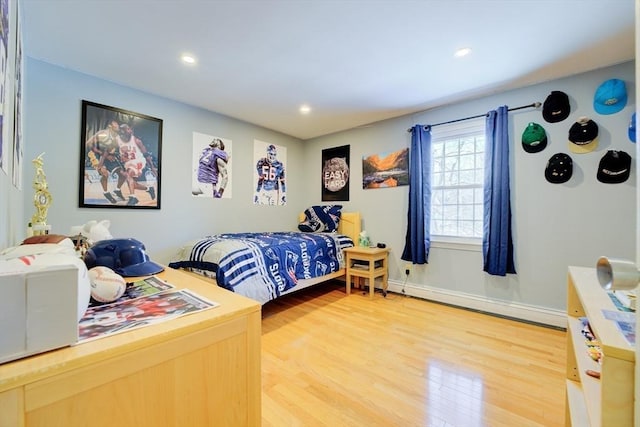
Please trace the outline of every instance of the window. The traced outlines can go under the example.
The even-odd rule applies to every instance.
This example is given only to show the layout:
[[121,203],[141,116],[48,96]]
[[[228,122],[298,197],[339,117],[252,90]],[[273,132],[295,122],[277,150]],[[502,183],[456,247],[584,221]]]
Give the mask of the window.
[[483,235],[483,198],[485,130],[485,117],[477,119],[432,127],[431,221],[430,226],[431,234],[434,240],[462,239],[471,243],[480,243]]

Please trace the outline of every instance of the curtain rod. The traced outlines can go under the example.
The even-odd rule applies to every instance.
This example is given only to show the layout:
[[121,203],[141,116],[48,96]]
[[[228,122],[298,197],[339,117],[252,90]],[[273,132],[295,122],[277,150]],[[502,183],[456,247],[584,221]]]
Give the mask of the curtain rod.
[[[441,125],[454,123],[458,122],[487,116],[486,112],[485,114],[476,115],[458,119],[448,121],[435,124],[429,125],[428,126],[432,127]],[[532,104],[511,108],[508,109],[509,112],[526,108],[539,108],[542,104],[539,102],[530,103]],[[410,128],[406,130],[411,133],[412,128]]]

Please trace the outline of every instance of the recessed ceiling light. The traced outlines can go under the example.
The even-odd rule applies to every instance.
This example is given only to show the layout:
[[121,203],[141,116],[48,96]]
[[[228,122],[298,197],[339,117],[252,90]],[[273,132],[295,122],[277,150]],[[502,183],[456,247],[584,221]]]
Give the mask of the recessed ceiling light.
[[310,113],[311,109],[308,105],[302,105],[299,109],[300,113],[302,114],[306,114]]
[[471,53],[471,48],[465,47],[466,48],[461,48],[455,51],[454,56],[460,58],[466,56]]
[[183,62],[189,64],[195,64],[196,60],[192,55],[187,54],[183,54],[181,59],[182,59]]

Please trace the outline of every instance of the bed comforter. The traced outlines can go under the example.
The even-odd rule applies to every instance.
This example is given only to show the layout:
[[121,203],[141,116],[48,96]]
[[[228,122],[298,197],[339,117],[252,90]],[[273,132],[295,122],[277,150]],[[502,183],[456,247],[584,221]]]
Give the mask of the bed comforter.
[[335,233],[268,232],[266,233],[233,233],[210,236],[191,242],[182,248],[172,259],[168,266],[175,268],[185,268],[215,278],[219,286],[256,300],[263,304],[278,297],[281,293],[296,286],[298,280],[318,277],[338,271],[343,265],[342,249],[354,245],[349,237]]

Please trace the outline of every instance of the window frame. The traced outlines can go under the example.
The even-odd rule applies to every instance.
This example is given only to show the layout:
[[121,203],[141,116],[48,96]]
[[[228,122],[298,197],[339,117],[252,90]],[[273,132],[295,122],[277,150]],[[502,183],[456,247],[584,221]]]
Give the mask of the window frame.
[[[480,236],[470,236],[435,234],[433,224],[434,219],[433,202],[434,192],[443,189],[474,189],[476,193],[479,191],[482,199],[484,195],[484,156],[485,122],[487,118],[483,117],[435,126],[431,129],[431,184],[430,231],[431,246],[438,248],[479,251],[482,247],[482,228]],[[436,167],[436,160],[444,161],[446,157],[445,146],[442,146],[442,155],[436,158],[434,151],[436,145],[445,141],[458,140],[457,156],[449,156],[458,159],[457,165],[460,165],[460,140],[470,137],[477,139],[481,134],[483,151],[477,151],[478,140],[474,140],[474,148],[473,155],[475,156],[473,168],[466,170],[474,173],[474,183],[469,184],[443,185],[433,186],[437,180],[435,174],[447,172],[440,172],[442,168]],[[477,197],[474,193],[474,201],[472,205],[472,221],[477,221]],[[477,168],[477,158],[481,153],[482,168]],[[460,206],[459,199],[454,206]],[[477,184],[479,178],[482,184]],[[455,221],[461,221],[458,217]],[[459,178],[459,168],[457,172]]]

